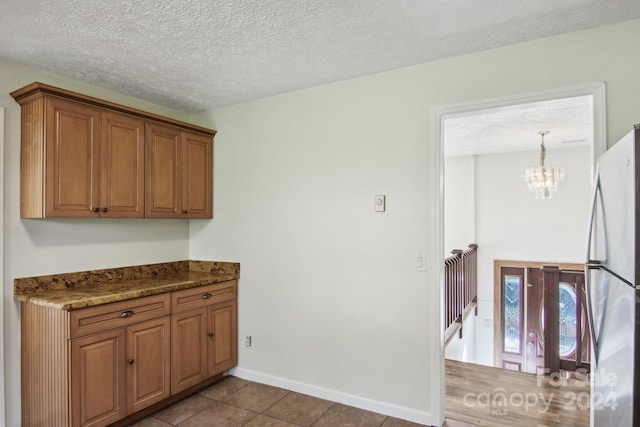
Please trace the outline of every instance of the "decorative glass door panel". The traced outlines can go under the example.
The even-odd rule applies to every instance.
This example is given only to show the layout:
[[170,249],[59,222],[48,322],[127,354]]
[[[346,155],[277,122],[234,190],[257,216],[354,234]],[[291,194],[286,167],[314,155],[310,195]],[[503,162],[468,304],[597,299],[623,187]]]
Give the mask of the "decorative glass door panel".
[[577,341],[577,322],[576,318],[577,300],[577,296],[574,288],[569,284],[565,282],[560,282],[559,290],[559,357],[566,357],[575,352]]
[[524,286],[525,280],[523,268],[503,268],[501,271],[501,305],[500,332],[502,344],[501,351],[501,368],[519,371],[523,369],[524,358],[523,351],[523,334],[525,309],[524,300]]
[[504,350],[506,352],[521,354],[521,335],[523,311],[522,300],[522,276],[506,275],[504,278]]

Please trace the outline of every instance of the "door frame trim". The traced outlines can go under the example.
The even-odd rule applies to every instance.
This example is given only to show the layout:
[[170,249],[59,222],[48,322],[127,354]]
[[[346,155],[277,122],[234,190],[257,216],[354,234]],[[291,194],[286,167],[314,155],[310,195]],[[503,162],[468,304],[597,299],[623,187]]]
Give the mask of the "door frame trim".
[[432,172],[432,184],[428,189],[428,199],[434,204],[428,228],[434,232],[429,240],[428,252],[434,268],[429,269],[428,281],[435,284],[433,291],[434,307],[428,318],[434,332],[434,341],[439,337],[441,346],[431,345],[429,353],[429,364],[437,368],[428,379],[430,395],[432,399],[431,416],[434,421],[430,424],[443,424],[445,412],[445,389],[444,362],[445,358],[444,309],[444,164],[444,120],[455,115],[490,108],[504,107],[533,102],[587,95],[593,96],[593,129],[594,135],[591,166],[593,178],[596,160],[606,149],[606,93],[604,81],[585,84],[482,100],[432,107],[430,113],[432,132],[432,141],[430,155],[426,162],[428,167]]
[[[4,160],[4,152],[5,148],[4,139],[4,133],[5,129],[4,125],[5,115],[5,111],[4,107],[0,107],[0,196],[0,276],[5,284],[13,282],[4,277],[5,272],[4,249],[5,242],[4,241],[4,199],[6,192],[4,189],[4,175],[5,171]],[[5,422],[5,375],[4,373],[7,368],[5,365],[4,350],[4,310],[5,296],[3,296],[0,306],[0,367],[2,367],[2,371],[0,371],[0,422]]]

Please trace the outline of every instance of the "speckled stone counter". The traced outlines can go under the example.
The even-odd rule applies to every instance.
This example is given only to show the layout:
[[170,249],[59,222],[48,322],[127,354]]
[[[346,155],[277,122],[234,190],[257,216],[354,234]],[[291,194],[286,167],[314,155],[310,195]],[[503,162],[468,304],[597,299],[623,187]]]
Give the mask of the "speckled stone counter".
[[237,263],[189,260],[98,270],[50,275],[14,279],[14,299],[21,301],[69,311],[109,303],[222,282],[239,278],[241,264]]

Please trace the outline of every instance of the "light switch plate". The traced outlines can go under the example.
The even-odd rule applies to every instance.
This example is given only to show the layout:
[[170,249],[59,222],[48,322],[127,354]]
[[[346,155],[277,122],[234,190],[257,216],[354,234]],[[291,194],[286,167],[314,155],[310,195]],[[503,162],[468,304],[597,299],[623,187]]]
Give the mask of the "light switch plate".
[[385,212],[386,210],[386,196],[384,195],[376,195],[375,198],[375,211],[378,212]]
[[423,252],[418,252],[416,255],[416,259],[415,270],[423,272],[426,271],[426,262],[425,253]]

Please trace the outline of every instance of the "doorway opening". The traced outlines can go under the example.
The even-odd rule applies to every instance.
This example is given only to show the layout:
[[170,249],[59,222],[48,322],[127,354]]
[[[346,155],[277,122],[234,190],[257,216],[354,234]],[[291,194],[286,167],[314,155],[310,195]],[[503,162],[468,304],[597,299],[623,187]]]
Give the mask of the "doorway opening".
[[[442,252],[443,260],[455,249],[467,247],[471,243],[478,245],[478,291],[475,342],[466,343],[476,349],[465,353],[475,355],[475,359],[465,361],[494,366],[494,319],[493,260],[500,259],[569,262],[581,262],[584,257],[584,244],[595,159],[604,151],[604,84],[598,84],[441,109],[435,116],[440,128],[442,178],[444,183],[441,193],[443,210],[441,226],[444,230]],[[548,130],[546,153],[547,161],[564,166],[566,177],[552,200],[536,200],[522,180],[522,171],[537,161],[540,141],[538,133],[541,129]]]
[[[434,184],[436,206],[435,227],[442,231],[433,242],[433,251],[443,262],[453,248],[464,248],[471,243],[478,244],[478,292],[477,305],[478,315],[475,320],[475,340],[472,344],[476,350],[467,353],[475,354],[476,359],[468,362],[494,366],[495,322],[493,288],[493,259],[529,259],[543,261],[551,259],[561,262],[581,262],[584,256],[582,248],[586,227],[581,224],[583,215],[585,224],[588,212],[581,212],[582,206],[573,200],[573,217],[558,215],[560,205],[566,204],[566,198],[560,195],[574,194],[569,186],[576,183],[576,175],[570,175],[568,169],[566,178],[553,200],[536,200],[527,192],[519,162],[511,161],[508,155],[495,152],[481,160],[481,154],[472,154],[466,158],[458,157],[458,168],[444,163],[448,157],[448,125],[454,120],[473,122],[476,126],[469,134],[479,136],[492,123],[488,120],[473,120],[473,116],[492,110],[501,114],[519,108],[525,110],[537,103],[581,97],[586,97],[589,102],[590,121],[582,126],[589,134],[589,141],[581,156],[585,172],[582,179],[587,204],[590,196],[595,159],[606,150],[605,95],[604,82],[573,87],[435,108],[432,112],[434,139],[433,167],[438,178]],[[553,211],[545,223],[524,222],[521,227],[531,233],[525,238],[519,240],[521,247],[509,248],[509,244],[519,239],[514,236],[501,236],[497,233],[480,232],[479,218],[483,213],[478,211],[482,198],[488,195],[504,194],[506,188],[519,189],[515,198],[492,202],[493,215],[485,216],[491,217],[495,228],[507,225],[522,217],[519,208],[526,204],[532,217],[541,210]],[[553,227],[557,222],[579,230],[580,238],[571,242],[547,243],[544,247],[546,255],[531,257],[521,249],[527,245],[539,245],[540,241],[551,242],[555,233]],[[521,157],[527,159],[525,167],[534,165],[538,157],[539,130],[550,130],[546,143],[553,135],[563,134],[545,123],[532,126],[527,130],[534,148],[518,152]],[[465,198],[456,201],[457,205],[452,208],[450,199],[446,197],[448,189],[452,187],[451,178],[465,186],[458,194],[465,194]],[[509,132],[500,136],[516,143],[523,140],[521,131],[526,131],[520,122],[517,134]],[[445,349],[445,335],[443,330],[440,355],[442,364],[441,391],[445,391],[444,359]],[[441,318],[444,312],[444,287],[439,291]],[[498,173],[505,172],[512,166],[520,171],[507,177]],[[442,271],[433,274],[437,283],[444,283]],[[566,148],[578,141],[565,138],[561,143]],[[458,213],[460,221],[450,221],[452,210]],[[478,175],[487,180],[481,187],[475,179]],[[534,110],[528,113],[529,118],[540,118]],[[555,154],[549,149],[549,163]],[[445,413],[444,398],[440,410]],[[490,248],[503,248],[492,253]],[[531,199],[519,199],[526,196]]]

